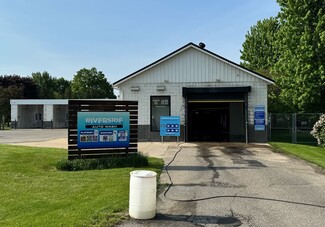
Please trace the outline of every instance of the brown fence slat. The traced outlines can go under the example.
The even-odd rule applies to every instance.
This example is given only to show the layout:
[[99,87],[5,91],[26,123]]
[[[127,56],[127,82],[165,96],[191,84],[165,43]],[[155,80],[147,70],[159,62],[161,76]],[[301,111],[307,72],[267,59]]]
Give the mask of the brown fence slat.
[[76,107],[71,109],[71,110],[86,111],[106,112],[116,112],[127,111],[131,111],[135,113],[138,109],[138,108],[133,106],[131,107],[125,107],[107,106],[91,106],[87,107],[82,107],[78,108]]
[[134,148],[130,149],[119,149],[103,150],[84,150],[86,149],[80,150],[73,150],[69,151],[69,154],[75,155],[77,154],[86,155],[84,154],[88,155],[97,154],[107,154],[118,153],[133,152],[137,152],[137,148]]
[[125,153],[120,153],[116,154],[112,153],[113,154],[97,154],[85,155],[81,155],[80,157],[77,155],[72,155],[68,156],[69,161],[70,160],[79,159],[79,158],[84,159],[88,159],[92,158],[96,159],[100,158],[104,158],[114,155],[118,155],[124,157],[125,157],[132,154],[136,154],[138,152],[127,152],[129,153],[123,152]]
[[[72,144],[68,145],[68,149],[71,150],[78,150],[78,147],[77,142],[76,144]],[[133,148],[137,148],[138,146],[138,144],[136,143],[131,143],[130,141],[129,148],[129,149]],[[113,148],[102,148],[108,150],[112,149],[117,150]],[[90,152],[90,149],[89,150]]]

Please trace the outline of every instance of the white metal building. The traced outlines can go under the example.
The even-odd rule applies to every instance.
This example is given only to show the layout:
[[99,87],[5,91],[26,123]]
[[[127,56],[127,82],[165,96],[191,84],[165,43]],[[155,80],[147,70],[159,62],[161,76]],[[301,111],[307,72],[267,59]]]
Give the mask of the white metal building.
[[[197,45],[190,43],[149,65],[119,80],[112,85],[121,92],[118,98],[122,100],[137,100],[139,104],[139,140],[159,140],[160,116],[181,116],[182,140],[189,141],[220,141],[267,142],[267,86],[274,83],[274,81],[224,58],[206,49],[204,44]],[[265,129],[257,132],[254,127],[254,110],[255,106],[262,106],[265,110]]]
[[11,109],[11,122],[12,128],[18,128],[22,129],[27,128],[68,128],[68,99],[10,99]]

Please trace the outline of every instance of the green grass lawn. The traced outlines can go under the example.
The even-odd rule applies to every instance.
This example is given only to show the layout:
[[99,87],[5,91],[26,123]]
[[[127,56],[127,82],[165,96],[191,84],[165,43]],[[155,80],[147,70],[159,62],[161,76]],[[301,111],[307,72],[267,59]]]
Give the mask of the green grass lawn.
[[[58,161],[67,157],[67,151],[64,149],[46,148],[40,148],[6,145],[0,145],[0,226],[86,226],[93,225],[108,226],[121,219],[125,218],[128,210],[128,200],[130,172],[135,169],[131,168],[120,168],[104,170],[79,171],[73,172],[58,171],[54,166]],[[155,158],[149,158],[149,166],[141,169],[149,169],[160,173],[164,160]]]
[[310,162],[315,164],[325,169],[325,148],[314,146],[298,144],[285,143],[275,142],[270,142],[271,145],[278,151],[293,155]]

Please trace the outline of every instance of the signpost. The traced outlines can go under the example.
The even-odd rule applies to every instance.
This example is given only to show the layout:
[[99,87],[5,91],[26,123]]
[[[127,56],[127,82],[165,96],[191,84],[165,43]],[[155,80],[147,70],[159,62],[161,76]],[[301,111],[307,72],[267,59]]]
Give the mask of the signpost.
[[263,105],[259,105],[254,107],[254,130],[257,131],[264,131],[265,129],[265,106]]
[[160,135],[162,138],[162,142],[164,136],[177,136],[177,141],[179,140],[180,132],[180,117],[178,116],[161,116],[160,119]]
[[130,112],[78,112],[77,115],[78,141],[78,148],[112,148],[129,147],[130,123]]

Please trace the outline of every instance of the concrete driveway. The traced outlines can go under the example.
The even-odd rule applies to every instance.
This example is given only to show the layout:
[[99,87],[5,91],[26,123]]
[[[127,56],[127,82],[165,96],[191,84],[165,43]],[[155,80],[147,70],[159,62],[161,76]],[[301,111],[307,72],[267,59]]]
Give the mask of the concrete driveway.
[[[278,226],[325,226],[325,176],[323,171],[313,165],[289,156],[272,152],[268,145],[255,144],[227,143],[148,143],[139,143],[139,150],[150,155],[163,158],[166,166],[161,176],[157,204],[157,217],[152,220],[129,220],[119,225],[123,227],[128,226]],[[0,143],[35,146],[56,147],[67,147],[67,130],[34,130],[22,130],[0,131]]]

